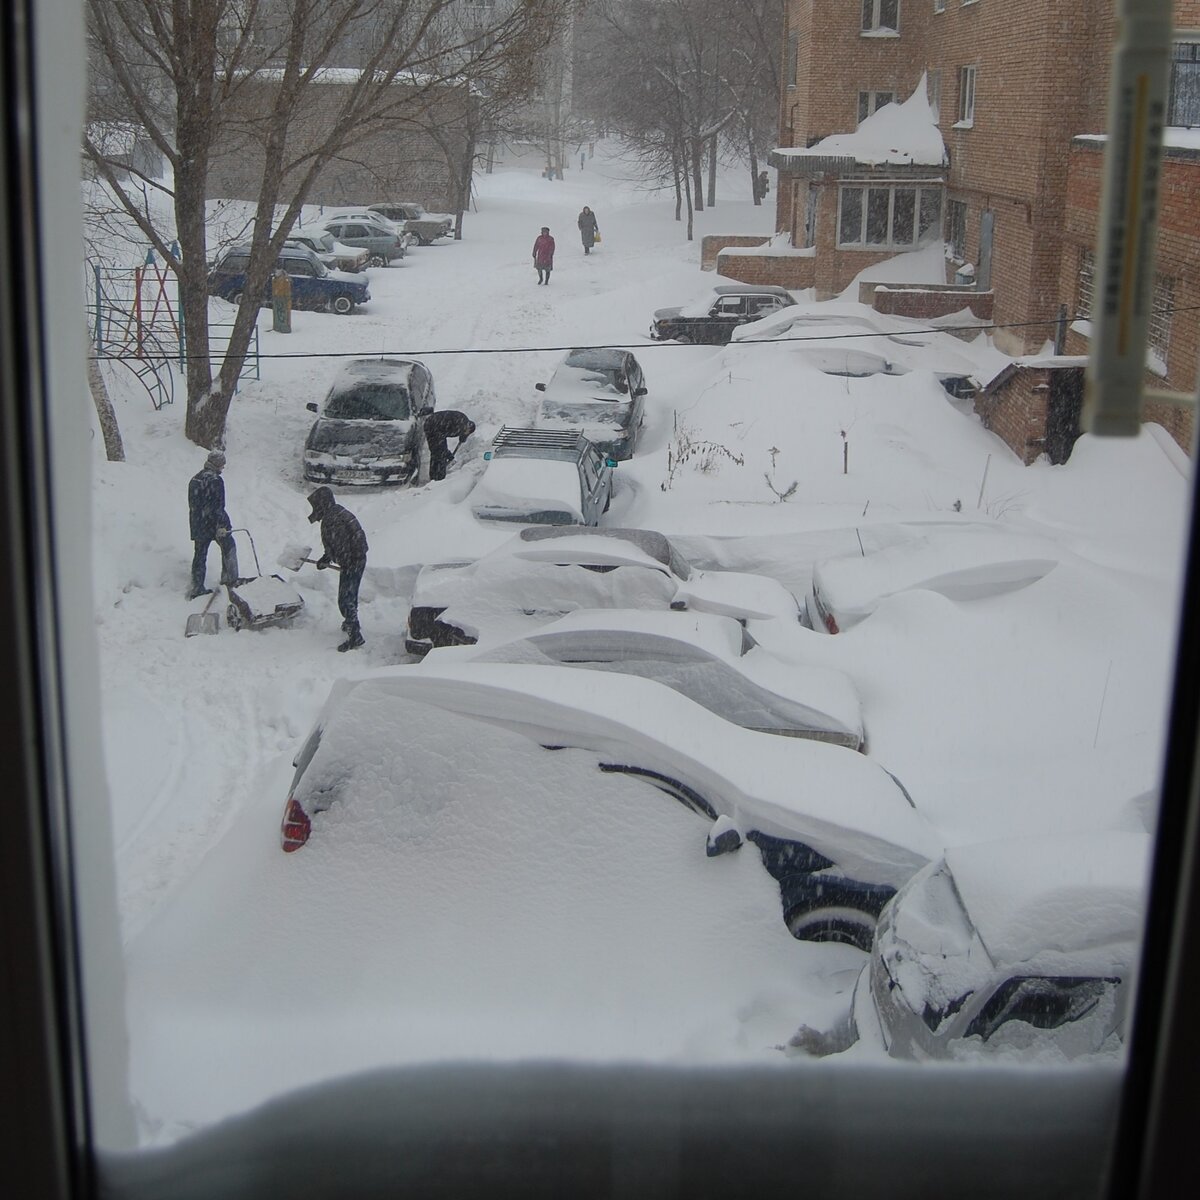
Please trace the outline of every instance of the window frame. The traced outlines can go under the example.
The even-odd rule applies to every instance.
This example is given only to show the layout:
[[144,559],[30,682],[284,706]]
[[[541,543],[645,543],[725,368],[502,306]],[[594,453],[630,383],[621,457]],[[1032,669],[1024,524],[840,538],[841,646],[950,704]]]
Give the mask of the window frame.
[[[861,125],[864,120],[878,112],[880,108],[896,103],[896,91],[886,89],[864,89],[858,91],[858,124]],[[888,97],[881,102],[880,97]],[[864,99],[866,110],[864,114]]]
[[[942,183],[933,184],[922,181],[887,180],[873,181],[850,180],[841,182],[838,188],[836,246],[838,250],[860,251],[911,250],[927,244],[938,237],[941,231],[945,189]],[[883,242],[868,240],[870,219],[869,192],[888,190],[887,237]],[[894,238],[896,214],[896,192],[913,190],[913,241],[897,242]],[[847,241],[844,236],[844,195],[852,190],[864,193],[860,202],[859,240]],[[937,192],[940,196],[938,219],[921,235],[922,194],[926,192]]]
[[964,64],[958,68],[958,118],[953,127],[957,129],[966,129],[973,128],[975,120],[978,73],[977,64]]
[[[1173,43],[1168,81],[1167,115],[1166,125],[1178,128],[1200,128],[1200,35],[1177,38]],[[1190,74],[1196,77],[1188,90],[1190,105],[1193,109],[1194,120],[1185,122],[1175,120],[1180,102],[1179,63],[1187,63],[1195,68]],[[1185,47],[1190,48],[1190,57],[1184,58],[1180,56]]]
[[[862,0],[861,13],[861,34],[866,36],[884,34],[899,35],[901,27],[901,0]],[[883,24],[883,12],[885,5],[895,5],[894,24]]]
[[[947,247],[948,255],[954,262],[966,262],[966,238],[969,219],[969,208],[966,201],[958,198],[947,197],[945,207],[945,233],[944,240]],[[957,219],[961,213],[961,222]]]

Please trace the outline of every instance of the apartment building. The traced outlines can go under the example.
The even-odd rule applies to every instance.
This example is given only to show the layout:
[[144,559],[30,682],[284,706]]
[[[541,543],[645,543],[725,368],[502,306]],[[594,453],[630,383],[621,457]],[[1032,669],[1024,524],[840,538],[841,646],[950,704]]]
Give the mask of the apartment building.
[[[769,160],[778,171],[777,228],[789,236],[749,251],[708,246],[708,257],[725,276],[815,289],[818,299],[837,295],[863,270],[906,250],[945,241],[947,296],[909,294],[914,316],[965,306],[962,290],[971,292],[973,312],[1008,327],[996,333],[999,346],[1015,355],[1030,354],[1054,340],[1065,355],[1086,353],[1110,58],[1115,36],[1115,0],[789,0],[780,107],[780,144]],[[1164,185],[1150,380],[1156,387],[1191,393],[1196,381],[1200,306],[1200,128],[1200,91],[1200,0],[1175,0],[1176,36],[1163,175]],[[868,150],[856,148],[855,131],[885,124],[872,114],[908,103],[908,120],[893,120],[893,143],[867,136]],[[1190,448],[1191,416],[1170,409],[1162,417],[1178,441]],[[1029,460],[1038,439],[1015,449]]]

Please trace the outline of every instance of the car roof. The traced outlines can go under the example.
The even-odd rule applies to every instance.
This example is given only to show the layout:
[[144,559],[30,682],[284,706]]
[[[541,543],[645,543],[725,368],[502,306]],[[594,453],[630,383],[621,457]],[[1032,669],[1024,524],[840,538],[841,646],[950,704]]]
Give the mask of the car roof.
[[666,536],[656,531],[615,527],[596,528],[592,527],[568,528],[549,526],[536,526],[520,531],[519,540],[526,543],[539,543],[581,537],[631,543],[644,554],[652,558],[677,577],[686,580],[691,574],[691,566],[681,556]]
[[493,441],[492,448],[493,456],[561,459],[575,461],[593,444],[579,431],[525,428],[503,426]]
[[381,358],[360,358],[347,360],[338,367],[335,377],[335,386],[353,381],[375,382],[379,383],[396,382],[407,383],[415,366],[423,365],[413,360],[379,357]]
[[785,288],[775,285],[756,285],[736,283],[730,284],[715,285],[712,290],[716,295],[747,294],[768,294],[782,297],[792,300],[791,293]]
[[597,369],[611,367],[619,368],[624,366],[627,361],[633,357],[630,351],[608,347],[588,348],[584,347],[571,350],[559,365]]

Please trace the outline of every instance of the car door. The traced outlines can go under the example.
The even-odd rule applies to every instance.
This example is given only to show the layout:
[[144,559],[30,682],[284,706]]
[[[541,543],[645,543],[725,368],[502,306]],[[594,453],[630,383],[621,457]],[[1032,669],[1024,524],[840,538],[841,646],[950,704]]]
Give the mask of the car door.
[[744,296],[720,296],[710,310],[709,315],[704,324],[703,340],[719,344],[727,343],[730,339],[734,328],[746,321],[746,301]]
[[586,525],[593,526],[598,525],[600,517],[607,507],[611,488],[611,470],[594,447],[589,446],[581,456],[580,463],[581,497],[581,510]]
[[292,286],[292,305],[297,308],[312,308],[318,303],[317,289],[318,282],[315,276],[315,270],[311,263],[303,259],[282,259],[281,264],[287,272]]

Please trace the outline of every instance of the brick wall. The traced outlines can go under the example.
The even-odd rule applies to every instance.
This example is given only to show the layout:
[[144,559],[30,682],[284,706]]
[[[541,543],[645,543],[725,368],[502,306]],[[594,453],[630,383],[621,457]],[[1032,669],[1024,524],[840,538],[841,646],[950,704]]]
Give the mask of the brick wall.
[[1043,451],[1049,402],[1049,371],[1043,368],[1019,368],[1005,381],[977,398],[975,408],[985,427],[1001,438],[1026,465],[1033,463]]
[[707,271],[717,270],[718,265],[717,260],[718,252],[727,247],[752,247],[764,245],[769,239],[759,235],[706,235],[701,240],[701,269]]
[[921,319],[929,319],[954,314],[968,308],[981,322],[990,322],[993,315],[994,293],[952,288],[900,288],[884,285],[861,285],[871,289],[871,305],[877,312]]
[[813,286],[815,258],[811,256],[785,255],[740,255],[733,251],[726,251],[719,256],[717,267],[718,274],[724,278],[750,284],[782,286],[794,290],[806,289]]

